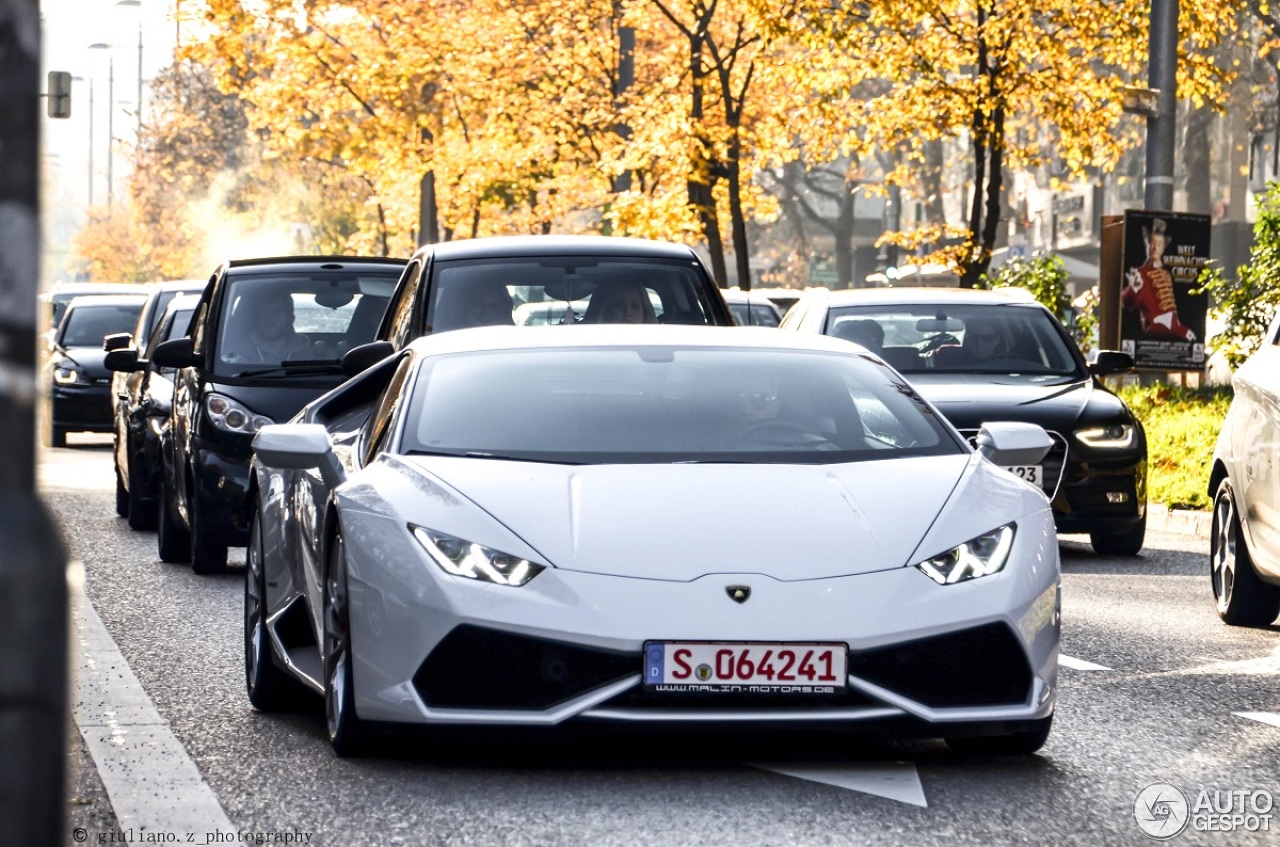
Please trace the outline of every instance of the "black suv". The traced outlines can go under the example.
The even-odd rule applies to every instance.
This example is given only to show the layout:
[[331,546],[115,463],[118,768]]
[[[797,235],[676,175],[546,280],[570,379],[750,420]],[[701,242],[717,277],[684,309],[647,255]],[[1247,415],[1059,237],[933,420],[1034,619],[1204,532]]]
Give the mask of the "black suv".
[[356,372],[423,335],[470,326],[508,324],[527,320],[529,309],[550,310],[550,314],[540,314],[537,322],[558,325],[614,321],[602,306],[621,289],[643,292],[649,302],[642,311],[648,322],[721,326],[734,326],[735,320],[706,266],[691,248],[682,244],[625,237],[544,235],[480,238],[423,246],[411,258],[375,337],[382,343],[369,345],[347,361],[348,373]]
[[290,419],[307,403],[344,381],[340,360],[351,349],[371,341],[406,262],[402,260],[334,256],[238,260],[224,263],[214,274],[192,317],[189,337],[164,342],[155,349],[152,360],[158,366],[176,368],[173,403],[165,444],[164,471],[158,518],[158,551],[163,562],[190,560],[195,573],[216,573],[225,569],[228,547],[247,544],[247,494],[252,438],[261,426]]

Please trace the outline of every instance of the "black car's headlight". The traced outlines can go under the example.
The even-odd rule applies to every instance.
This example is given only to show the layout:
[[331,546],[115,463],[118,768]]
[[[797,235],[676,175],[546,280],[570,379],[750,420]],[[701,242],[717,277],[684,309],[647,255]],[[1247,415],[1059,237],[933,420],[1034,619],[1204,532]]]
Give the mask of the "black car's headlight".
[[1135,426],[1128,424],[1113,424],[1105,426],[1099,426],[1076,430],[1075,437],[1084,445],[1092,448],[1109,449],[1123,449],[1132,446],[1135,442]]
[[64,363],[55,367],[53,373],[53,379],[55,383],[62,385],[71,385],[88,381],[76,368]]
[[411,532],[441,568],[452,575],[509,586],[523,586],[546,568],[539,564],[456,537],[421,527],[410,525]]
[[940,585],[948,585],[993,574],[1002,570],[1008,560],[1012,547],[1015,531],[1014,525],[1010,524],[981,535],[951,550],[916,564],[917,568]]
[[252,411],[234,399],[215,393],[211,393],[206,396],[204,403],[205,412],[210,420],[217,428],[229,432],[245,434],[254,434],[262,427],[276,423],[271,419]]

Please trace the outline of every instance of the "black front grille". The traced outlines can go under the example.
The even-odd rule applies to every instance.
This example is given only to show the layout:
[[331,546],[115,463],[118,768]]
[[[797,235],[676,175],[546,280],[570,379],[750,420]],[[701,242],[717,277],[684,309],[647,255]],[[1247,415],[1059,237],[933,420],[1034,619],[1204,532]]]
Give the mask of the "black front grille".
[[1028,700],[1033,676],[1027,658],[1013,632],[1004,623],[993,623],[974,628],[862,652],[850,652],[848,673],[930,707],[948,707],[1022,704]]
[[642,658],[640,653],[617,653],[491,630],[472,625],[462,625],[450,632],[427,658],[414,676],[413,682],[424,702],[431,707],[456,708],[542,710],[622,678],[641,673]]
[[[1039,464],[1042,466],[1043,476],[1041,487],[1047,497],[1051,500],[1055,497],[1064,475],[1064,469],[1067,457],[1067,444],[1062,435],[1052,431],[1047,431],[1053,443],[1051,447]],[[960,433],[976,450],[978,430],[970,429],[960,429]]]

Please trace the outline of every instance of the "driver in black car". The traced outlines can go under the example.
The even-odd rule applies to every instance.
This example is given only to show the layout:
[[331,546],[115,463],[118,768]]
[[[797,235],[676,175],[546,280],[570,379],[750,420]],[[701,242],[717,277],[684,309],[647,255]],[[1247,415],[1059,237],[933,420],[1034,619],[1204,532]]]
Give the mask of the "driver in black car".
[[975,363],[983,363],[1009,354],[1008,347],[1005,336],[996,322],[982,318],[975,318],[967,323],[962,348],[965,352],[969,361]]

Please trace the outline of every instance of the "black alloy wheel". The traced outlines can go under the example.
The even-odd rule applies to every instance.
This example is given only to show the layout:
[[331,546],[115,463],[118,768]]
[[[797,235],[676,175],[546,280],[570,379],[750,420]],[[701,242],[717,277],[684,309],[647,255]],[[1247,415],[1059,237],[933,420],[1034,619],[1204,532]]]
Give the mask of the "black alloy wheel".
[[157,524],[157,545],[159,558],[166,563],[180,563],[189,561],[191,554],[191,537],[187,529],[180,524],[173,513],[171,496],[167,485],[162,483],[159,494],[159,512]]
[[340,530],[334,534],[329,546],[324,587],[323,634],[325,691],[324,695],[327,730],[334,752],[341,757],[360,755],[368,750],[370,738],[368,725],[358,717],[355,709],[354,682],[344,542]]
[[945,739],[946,744],[953,752],[964,755],[985,756],[1022,756],[1034,754],[1044,746],[1051,731],[1053,716],[1036,721],[1033,728],[1008,734],[991,736],[971,736],[949,737]]
[[1097,554],[1112,556],[1135,556],[1142,550],[1145,540],[1146,516],[1145,511],[1143,516],[1133,528],[1124,532],[1112,533],[1090,532],[1091,544]]
[[1212,588],[1218,614],[1225,623],[1236,626],[1263,627],[1273,622],[1280,613],[1280,587],[1264,582],[1257,576],[1246,544],[1243,538],[1230,478],[1224,478],[1215,493],[1210,546],[1210,572]]
[[267,626],[267,618],[270,608],[265,570],[264,549],[259,512],[256,502],[251,516],[250,541],[246,557],[246,572],[244,602],[244,638],[246,679],[248,698],[254,707],[263,711],[279,711],[295,709],[307,703],[313,695],[296,680],[276,664]]

